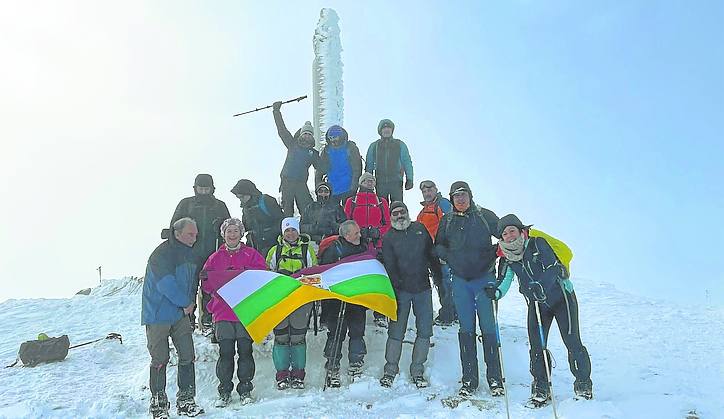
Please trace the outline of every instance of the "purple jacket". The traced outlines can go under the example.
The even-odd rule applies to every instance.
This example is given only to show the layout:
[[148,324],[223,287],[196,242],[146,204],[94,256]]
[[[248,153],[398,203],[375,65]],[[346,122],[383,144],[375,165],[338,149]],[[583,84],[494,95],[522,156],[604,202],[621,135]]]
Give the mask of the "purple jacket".
[[[240,273],[248,269],[263,270],[267,270],[266,262],[260,253],[251,247],[242,244],[240,249],[234,252],[228,251],[224,243],[217,251],[210,255],[201,272],[202,282],[202,289],[209,294],[211,294],[211,300],[207,305],[207,309],[212,315],[213,322],[224,321],[238,322],[239,321],[232,309],[217,293],[220,288]],[[234,275],[208,275],[208,272],[215,271],[235,271]]]

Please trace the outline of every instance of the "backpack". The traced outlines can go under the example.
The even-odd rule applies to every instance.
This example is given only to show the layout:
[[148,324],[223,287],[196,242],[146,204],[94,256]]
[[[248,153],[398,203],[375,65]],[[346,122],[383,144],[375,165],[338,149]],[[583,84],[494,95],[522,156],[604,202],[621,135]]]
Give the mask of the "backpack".
[[38,340],[27,341],[21,344],[18,355],[24,366],[35,366],[41,363],[60,361],[64,360],[67,356],[70,345],[69,337],[63,334],[62,336]]
[[342,252],[341,245],[338,241],[339,235],[333,235],[325,238],[320,242],[317,257],[321,261],[323,253],[333,245],[338,257],[340,259]]
[[[552,249],[559,263],[564,266],[566,271],[563,279],[570,277],[570,264],[573,257],[573,251],[562,241],[539,230],[530,228],[528,234],[530,238],[539,237],[545,239]],[[537,254],[539,252],[537,242],[537,240],[532,240]]]
[[282,261],[289,259],[300,260],[302,264],[302,269],[307,267],[308,250],[309,244],[304,242],[301,246],[301,256],[293,255],[282,255],[282,247],[279,243],[276,246],[275,258],[278,270]]

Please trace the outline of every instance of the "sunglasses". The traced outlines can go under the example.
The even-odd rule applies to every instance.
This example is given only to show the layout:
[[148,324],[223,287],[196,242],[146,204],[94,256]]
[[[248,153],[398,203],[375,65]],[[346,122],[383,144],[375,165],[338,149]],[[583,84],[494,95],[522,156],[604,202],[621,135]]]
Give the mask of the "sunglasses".
[[397,209],[391,212],[392,217],[393,216],[403,215],[407,213],[407,211],[403,209]]

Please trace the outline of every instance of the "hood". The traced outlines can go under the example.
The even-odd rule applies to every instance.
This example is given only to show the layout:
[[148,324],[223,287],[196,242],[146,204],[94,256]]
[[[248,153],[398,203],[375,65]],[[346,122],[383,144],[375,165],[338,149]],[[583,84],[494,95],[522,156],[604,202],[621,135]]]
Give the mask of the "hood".
[[334,125],[329,127],[325,135],[326,143],[331,146],[330,139],[332,137],[340,136],[342,140],[340,146],[345,145],[348,140],[348,134],[346,130],[342,127],[338,125]]
[[381,131],[384,127],[388,126],[392,128],[392,135],[394,135],[394,131],[395,127],[394,122],[389,119],[383,119],[379,122],[378,126],[377,131],[380,136],[381,136]]
[[257,188],[255,184],[251,181],[247,179],[242,179],[237,182],[237,184],[232,188],[231,192],[236,195],[249,195],[253,197],[257,197],[263,195]]

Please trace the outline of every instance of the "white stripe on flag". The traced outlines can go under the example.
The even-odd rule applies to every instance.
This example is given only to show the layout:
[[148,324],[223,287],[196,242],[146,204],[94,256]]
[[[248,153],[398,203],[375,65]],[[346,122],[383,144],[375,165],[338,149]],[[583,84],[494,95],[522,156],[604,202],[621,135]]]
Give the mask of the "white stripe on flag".
[[322,279],[325,286],[330,287],[339,283],[353,278],[359,276],[369,274],[380,274],[388,277],[388,275],[382,264],[377,259],[366,260],[344,263],[336,266],[321,273]]
[[246,270],[235,277],[219,289],[218,293],[232,308],[242,301],[254,292],[264,286],[275,278],[281,275],[275,272],[259,270]]

